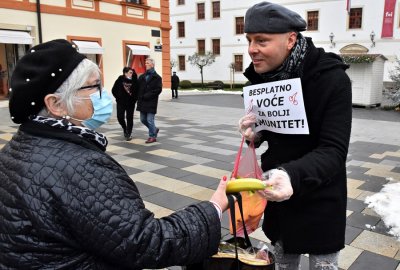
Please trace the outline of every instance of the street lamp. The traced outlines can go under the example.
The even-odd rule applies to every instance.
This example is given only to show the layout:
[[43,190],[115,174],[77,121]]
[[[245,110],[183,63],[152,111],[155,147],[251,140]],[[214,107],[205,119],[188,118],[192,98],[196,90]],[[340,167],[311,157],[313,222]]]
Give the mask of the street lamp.
[[334,48],[336,44],[334,41],[334,37],[335,37],[332,31],[329,36],[330,41],[331,45],[331,48]]
[[375,34],[373,30],[370,34],[370,38],[371,42],[372,42],[371,47],[375,47]]

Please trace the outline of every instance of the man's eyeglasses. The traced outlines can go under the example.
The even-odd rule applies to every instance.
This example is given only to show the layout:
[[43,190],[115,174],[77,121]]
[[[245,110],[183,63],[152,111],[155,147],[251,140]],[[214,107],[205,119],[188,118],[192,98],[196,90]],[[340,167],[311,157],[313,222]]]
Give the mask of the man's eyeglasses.
[[89,89],[96,88],[98,89],[100,97],[101,99],[102,93],[101,84],[96,84],[94,85],[84,86],[77,89],[80,90]]

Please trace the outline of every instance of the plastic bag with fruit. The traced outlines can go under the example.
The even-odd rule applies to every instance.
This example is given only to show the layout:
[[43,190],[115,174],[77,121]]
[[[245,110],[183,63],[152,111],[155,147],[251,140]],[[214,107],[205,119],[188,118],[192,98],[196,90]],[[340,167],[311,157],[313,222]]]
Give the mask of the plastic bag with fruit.
[[[232,181],[236,181],[244,178],[262,179],[262,171],[258,163],[253,141],[250,142],[243,154],[244,137],[242,137],[241,143],[235,161],[233,170],[231,176]],[[267,200],[257,192],[252,191],[240,191],[243,205],[243,216],[246,227],[249,234],[257,229],[267,203]],[[244,237],[242,221],[238,206],[239,205],[235,204],[236,222],[236,233],[238,237]],[[230,233],[233,234],[232,224],[230,224]],[[248,190],[252,189],[250,186]]]

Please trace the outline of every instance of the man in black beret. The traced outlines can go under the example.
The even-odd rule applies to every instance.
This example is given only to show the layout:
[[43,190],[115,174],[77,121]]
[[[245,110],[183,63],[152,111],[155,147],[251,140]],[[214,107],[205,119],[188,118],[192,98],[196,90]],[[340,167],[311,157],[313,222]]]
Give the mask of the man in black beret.
[[[296,78],[301,84],[302,100],[297,101],[295,97],[282,99],[282,103],[302,109],[307,121],[308,134],[300,133],[278,133],[266,127],[254,132],[252,128],[258,120],[256,114],[249,114],[239,119],[239,130],[248,141],[254,140],[257,148],[264,142],[268,142],[268,149],[261,156],[261,166],[264,172],[263,178],[269,188],[259,193],[268,200],[264,215],[263,230],[275,248],[276,261],[279,269],[299,269],[301,254],[309,254],[310,269],[338,269],[338,256],[345,243],[346,211],[347,194],[346,185],[346,161],[351,130],[352,110],[351,83],[345,71],[348,67],[337,54],[325,52],[323,48],[316,48],[311,39],[303,36],[301,32],[306,30],[306,22],[296,13],[280,5],[267,2],[262,2],[253,6],[246,12],[244,28],[248,42],[248,52],[252,61],[244,74],[253,85],[277,82]],[[264,109],[278,113],[279,107],[264,103]],[[280,116],[267,119],[276,122],[285,120]],[[283,96],[278,92],[275,97]]]

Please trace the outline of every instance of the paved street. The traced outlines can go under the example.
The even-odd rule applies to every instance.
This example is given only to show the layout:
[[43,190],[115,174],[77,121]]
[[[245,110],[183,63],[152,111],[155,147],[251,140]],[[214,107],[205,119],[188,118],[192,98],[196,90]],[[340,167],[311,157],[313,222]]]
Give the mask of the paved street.
[[[240,136],[236,127],[237,121],[244,113],[241,95],[233,94],[185,93],[180,91],[179,99],[171,100],[171,92],[165,89],[160,99],[156,123],[160,130],[158,142],[153,144],[144,144],[147,137],[146,130],[139,120],[139,114],[135,113],[134,139],[128,142],[123,139],[123,135],[114,113],[112,121],[99,130],[107,135],[110,143],[106,151],[122,164],[140,190],[147,207],[153,211],[157,217],[165,216],[190,204],[209,199],[222,176],[229,175],[233,167],[233,163],[240,141]],[[381,218],[366,206],[363,199],[379,191],[385,183],[400,182],[400,113],[375,109],[354,108],[351,142],[347,163],[348,171],[348,193],[346,247],[341,253],[339,264],[340,269],[359,270],[400,270],[400,242],[390,235]],[[0,149],[12,136],[18,127],[9,120],[7,101],[0,101]],[[260,230],[251,234],[252,240],[268,241]],[[226,213],[223,219],[223,235],[228,233],[228,221]],[[302,269],[308,269],[307,257],[302,257]],[[181,269],[176,266],[169,269]]]

